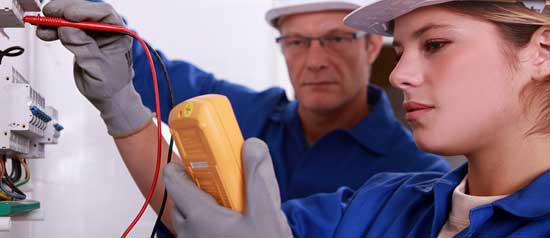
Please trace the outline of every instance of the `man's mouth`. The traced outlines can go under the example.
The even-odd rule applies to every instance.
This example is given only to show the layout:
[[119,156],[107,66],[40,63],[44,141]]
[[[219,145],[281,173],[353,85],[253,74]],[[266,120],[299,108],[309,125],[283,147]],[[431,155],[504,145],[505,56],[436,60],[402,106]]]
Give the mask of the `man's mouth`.
[[304,86],[314,86],[331,85],[336,84],[336,82],[332,81],[312,81],[310,82],[305,82],[301,84]]

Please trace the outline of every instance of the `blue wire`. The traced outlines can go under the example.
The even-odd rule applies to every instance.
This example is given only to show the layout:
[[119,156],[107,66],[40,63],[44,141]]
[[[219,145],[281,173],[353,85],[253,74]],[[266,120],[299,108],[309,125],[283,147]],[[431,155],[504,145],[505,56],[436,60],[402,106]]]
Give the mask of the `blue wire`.
[[26,199],[26,195],[22,194],[15,193],[10,191],[5,188],[6,185],[3,183],[1,184],[0,185],[0,190],[5,193],[9,196],[13,198],[18,200],[22,200]]

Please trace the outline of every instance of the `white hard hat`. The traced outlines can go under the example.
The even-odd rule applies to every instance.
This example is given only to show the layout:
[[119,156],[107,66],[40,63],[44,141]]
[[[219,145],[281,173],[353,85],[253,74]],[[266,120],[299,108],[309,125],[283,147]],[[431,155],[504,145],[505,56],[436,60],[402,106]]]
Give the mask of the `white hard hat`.
[[[378,1],[367,5],[357,9],[345,17],[344,23],[349,26],[369,33],[387,36],[392,36],[392,34],[388,28],[388,23],[398,17],[413,11],[418,8],[454,1],[475,1],[477,0],[380,0]],[[490,2],[517,3],[522,2],[527,7],[542,13],[548,1],[538,0],[478,0],[477,1]]]
[[352,11],[369,2],[368,0],[347,0],[343,1],[335,0],[330,1],[324,0],[273,0],[272,4],[272,8],[268,10],[265,17],[269,24],[276,27],[276,22],[280,17],[294,14],[311,12],[331,10],[348,10]]

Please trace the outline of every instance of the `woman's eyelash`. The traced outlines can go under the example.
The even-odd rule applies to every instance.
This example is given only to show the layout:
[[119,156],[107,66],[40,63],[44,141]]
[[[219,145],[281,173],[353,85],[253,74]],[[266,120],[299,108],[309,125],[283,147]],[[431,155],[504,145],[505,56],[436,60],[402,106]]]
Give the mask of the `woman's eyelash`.
[[[426,40],[423,46],[423,50],[428,53],[434,53],[436,52],[447,45],[448,44],[452,42],[447,40],[434,39],[434,40]],[[395,54],[395,60],[398,61],[400,60],[403,53],[402,51],[398,52],[396,49],[394,56]]]
[[425,42],[424,46],[424,50],[430,53],[436,52],[438,50],[442,48],[450,42],[445,40],[429,40]]

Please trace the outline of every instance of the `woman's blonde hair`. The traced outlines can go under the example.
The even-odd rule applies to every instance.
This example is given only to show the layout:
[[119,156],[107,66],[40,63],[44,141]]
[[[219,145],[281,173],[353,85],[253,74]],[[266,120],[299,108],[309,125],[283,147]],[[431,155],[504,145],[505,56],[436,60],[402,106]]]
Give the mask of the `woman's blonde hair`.
[[[521,3],[501,3],[474,1],[461,2],[456,1],[439,5],[440,6],[459,13],[484,19],[494,23],[497,27],[503,38],[506,46],[505,52],[509,53],[512,59],[511,66],[514,67],[518,61],[516,51],[524,47],[530,42],[533,35],[539,28],[546,25],[550,25],[550,9],[547,9],[543,14],[527,8]],[[537,116],[535,125],[527,132],[528,135],[539,134],[550,135],[550,74],[543,79],[532,80],[522,91],[520,99],[524,102],[525,110],[530,110],[533,108],[540,108]]]

